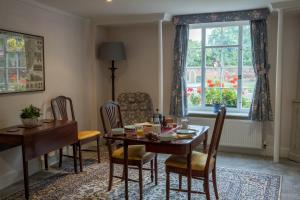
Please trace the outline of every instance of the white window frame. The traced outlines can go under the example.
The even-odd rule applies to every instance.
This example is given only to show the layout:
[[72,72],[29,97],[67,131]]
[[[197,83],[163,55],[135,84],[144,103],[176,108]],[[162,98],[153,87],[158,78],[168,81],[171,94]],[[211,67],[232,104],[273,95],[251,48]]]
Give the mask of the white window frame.
[[[244,114],[249,112],[249,108],[242,108],[242,78],[243,56],[243,26],[250,25],[250,21],[238,21],[236,22],[230,22],[212,23],[194,24],[190,25],[190,29],[201,29],[201,55],[202,59],[201,68],[201,90],[202,88],[200,111],[191,110],[190,111],[188,107],[188,113],[199,113],[203,112],[204,113],[210,112],[214,109],[210,106],[206,106],[205,101],[206,101],[205,96],[205,87],[206,73],[205,75],[206,70],[205,65],[206,67],[206,61],[205,57],[207,48],[215,48],[238,47],[238,77],[237,100],[237,108],[227,108],[229,113],[239,113]],[[239,30],[238,45],[224,45],[206,46],[206,28],[223,27],[227,27],[230,26],[239,26]],[[186,69],[195,67],[190,67],[186,66]],[[186,87],[189,87],[188,83]]]

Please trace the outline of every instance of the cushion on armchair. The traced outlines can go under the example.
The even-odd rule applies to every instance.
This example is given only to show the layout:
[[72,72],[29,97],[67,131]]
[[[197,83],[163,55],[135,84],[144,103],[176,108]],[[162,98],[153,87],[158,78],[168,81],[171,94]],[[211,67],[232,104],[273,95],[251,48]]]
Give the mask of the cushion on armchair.
[[123,93],[118,96],[118,102],[120,106],[123,122],[124,125],[128,125],[131,124],[144,122],[148,121],[152,121],[151,120],[153,116],[153,106],[151,98],[148,93],[137,92],[133,92],[135,93]]

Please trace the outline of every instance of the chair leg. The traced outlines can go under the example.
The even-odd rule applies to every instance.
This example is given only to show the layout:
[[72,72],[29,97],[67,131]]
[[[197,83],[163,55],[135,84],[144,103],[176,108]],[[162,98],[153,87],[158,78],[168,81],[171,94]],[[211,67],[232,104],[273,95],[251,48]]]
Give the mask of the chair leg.
[[204,178],[204,190],[206,197],[207,200],[210,200],[209,183],[209,177],[208,176]]
[[143,173],[142,166],[143,168],[142,162],[139,166],[139,187],[140,195],[140,199],[143,199]]
[[59,168],[62,167],[62,162],[63,150],[61,147],[59,150]]
[[109,180],[108,191],[110,191],[112,187],[113,176],[114,170],[114,166],[112,162],[110,162],[110,167],[109,176]]
[[100,163],[100,136],[98,136],[97,139],[97,151],[98,163]]
[[154,171],[155,173],[155,185],[158,185],[158,166],[157,159],[157,155],[156,153],[154,163],[155,167],[154,165],[155,169]]
[[152,183],[154,178],[153,174],[154,168],[153,167],[154,163],[152,159],[150,163],[151,169],[151,181]]
[[168,172],[166,172],[166,200],[169,200],[170,190],[170,173]]
[[216,199],[219,199],[217,187],[216,174],[216,169],[214,166],[214,169],[212,171],[212,178],[214,190],[215,195]]
[[[84,171],[83,170],[82,159],[82,155],[81,146],[80,142],[78,142],[79,154],[79,158],[80,168],[80,172]],[[76,156],[78,155],[73,155]]]
[[183,175],[179,174],[179,190],[183,189],[182,188],[182,176]]
[[44,160],[45,170],[48,170],[48,154],[44,154]]

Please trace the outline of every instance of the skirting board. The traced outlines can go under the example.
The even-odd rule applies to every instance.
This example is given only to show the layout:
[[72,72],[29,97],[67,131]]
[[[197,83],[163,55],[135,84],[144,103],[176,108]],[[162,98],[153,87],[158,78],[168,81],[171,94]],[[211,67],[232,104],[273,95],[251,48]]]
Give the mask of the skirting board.
[[293,152],[289,152],[288,157],[289,159],[297,162],[300,162],[300,154],[295,153]]

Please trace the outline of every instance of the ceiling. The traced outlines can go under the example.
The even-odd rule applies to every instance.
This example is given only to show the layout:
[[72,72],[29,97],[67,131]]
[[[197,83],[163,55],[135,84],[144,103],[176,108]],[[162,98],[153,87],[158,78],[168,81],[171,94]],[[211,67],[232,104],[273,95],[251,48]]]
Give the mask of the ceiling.
[[270,3],[282,1],[289,1],[287,0],[112,0],[112,2],[106,2],[106,0],[31,0],[47,6],[53,7],[60,10],[64,11],[83,17],[92,18],[105,15],[107,16],[122,15],[144,14],[159,13],[167,13],[172,15],[177,14],[202,13],[209,12],[214,12],[249,9],[265,7],[269,7]]

